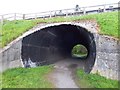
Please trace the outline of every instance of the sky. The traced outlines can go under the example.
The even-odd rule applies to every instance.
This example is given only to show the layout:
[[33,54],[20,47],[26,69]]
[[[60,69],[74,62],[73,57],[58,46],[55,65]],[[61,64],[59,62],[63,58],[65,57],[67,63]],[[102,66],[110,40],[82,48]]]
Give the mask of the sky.
[[46,11],[55,10],[65,9],[70,8],[74,8],[77,4],[81,7],[86,6],[90,6],[104,4],[114,3],[118,3],[120,1],[118,0],[0,0],[0,15],[4,14],[13,13],[34,13]]

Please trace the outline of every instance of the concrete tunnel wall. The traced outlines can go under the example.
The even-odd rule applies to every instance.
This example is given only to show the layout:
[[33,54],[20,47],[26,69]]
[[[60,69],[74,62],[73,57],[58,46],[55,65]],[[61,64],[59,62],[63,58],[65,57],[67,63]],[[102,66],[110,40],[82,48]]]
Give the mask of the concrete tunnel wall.
[[22,60],[25,67],[32,67],[42,65],[51,64],[63,59],[68,58],[73,58],[72,56],[71,53],[72,49],[75,45],[80,44],[84,45],[87,49],[88,50],[88,54],[86,59],[79,58],[76,59],[78,60],[80,61],[82,67],[85,71],[89,72],[91,71],[95,61],[96,55],[96,47],[93,34],[89,32],[89,31],[82,27],[74,25],[66,24],[60,24],[62,25],[53,26],[45,28],[42,29],[27,36],[23,38],[22,45]]

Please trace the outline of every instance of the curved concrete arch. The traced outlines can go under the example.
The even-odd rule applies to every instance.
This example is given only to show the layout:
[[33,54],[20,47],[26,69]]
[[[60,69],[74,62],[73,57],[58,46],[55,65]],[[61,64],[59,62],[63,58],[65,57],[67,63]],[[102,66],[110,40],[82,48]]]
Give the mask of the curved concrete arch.
[[[81,69],[82,67],[85,71],[89,72],[91,71],[93,66],[95,62],[96,56],[96,45],[94,39],[94,35],[86,29],[78,25],[76,25],[68,23],[63,23],[61,24],[57,23],[59,24],[55,24],[43,27],[25,36],[22,41],[22,51],[21,56],[23,63],[25,67],[30,67],[42,65],[51,64],[63,59],[68,58],[73,58],[74,60],[78,60],[81,65]],[[88,55],[86,59],[82,60],[83,59],[77,58],[78,59],[72,57],[71,55],[71,51],[74,46],[78,44],[81,44],[85,46],[86,47],[88,51]]]

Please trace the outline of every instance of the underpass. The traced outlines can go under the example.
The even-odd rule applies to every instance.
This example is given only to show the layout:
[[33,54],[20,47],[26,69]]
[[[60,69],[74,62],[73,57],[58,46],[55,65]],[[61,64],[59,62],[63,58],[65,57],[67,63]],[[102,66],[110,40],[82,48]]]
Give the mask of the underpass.
[[[42,29],[29,35],[24,38],[23,37],[22,46],[22,60],[25,67],[30,67],[44,65],[52,64],[58,61],[69,58],[73,60],[78,60],[82,67],[86,72],[90,72],[95,62],[96,56],[96,45],[94,39],[94,37],[92,33],[86,30],[86,29],[79,26],[72,25],[68,24],[60,24],[62,25],[54,26]],[[88,52],[86,58],[76,57],[78,58],[73,57],[71,53],[74,46],[76,45],[79,44],[85,46]]]
[[[78,67],[82,69],[86,72],[91,73],[99,73],[99,74],[108,78],[114,79],[118,79],[118,74],[119,70],[118,69],[119,51],[120,41],[115,38],[108,36],[99,34],[99,28],[97,22],[93,20],[85,20],[83,21],[64,22],[58,23],[53,23],[49,24],[45,23],[39,24],[31,29],[27,32],[13,41],[0,52],[0,56],[2,57],[1,63],[2,61],[2,67],[0,68],[0,72],[4,71],[10,68],[19,67],[33,67],[53,64],[61,62],[64,60],[70,64],[70,63],[72,59],[72,63],[77,61],[80,67]],[[77,57],[72,54],[73,48],[77,45],[81,45],[85,47],[87,51],[87,53],[85,57]]]

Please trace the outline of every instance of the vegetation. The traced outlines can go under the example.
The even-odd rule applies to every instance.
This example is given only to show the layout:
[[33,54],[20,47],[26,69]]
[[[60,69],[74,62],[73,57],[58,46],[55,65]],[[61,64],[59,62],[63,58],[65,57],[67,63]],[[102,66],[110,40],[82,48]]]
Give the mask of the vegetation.
[[81,45],[82,44],[77,44],[77,45],[73,47],[72,52],[72,56],[78,57],[82,57],[80,58],[85,57],[86,57],[88,53],[88,52],[85,46]]
[[84,20],[89,19],[93,19],[97,21],[100,27],[100,34],[104,34],[116,37],[118,37],[118,12],[107,12],[107,13],[91,14],[92,15],[79,16],[63,17],[58,17],[46,19],[29,20],[23,20],[9,21],[5,21],[3,25],[2,26],[2,33],[0,30],[1,34],[0,34],[2,37],[2,41],[0,37],[0,43],[2,46],[3,47],[5,46],[13,40],[22,34],[26,31],[33,27],[39,23],[45,23],[60,22],[71,21]]
[[51,71],[53,67],[51,66],[40,66],[42,67],[30,68],[18,68],[10,69],[4,72],[3,71],[2,78],[2,88],[49,88],[54,86],[49,82],[48,81],[46,77],[47,74]]
[[26,31],[30,29],[31,28],[37,24],[33,21],[29,20],[20,20],[18,21],[5,21],[2,27],[2,46],[4,46],[9,43],[16,38],[22,34]]
[[88,74],[86,73],[82,70],[77,70],[77,76],[79,80],[79,82],[78,82],[80,87],[83,88],[118,88],[118,81],[117,80],[113,80],[105,78],[106,77],[101,76],[98,74]]
[[0,72],[0,90],[1,90],[2,84],[2,74]]

